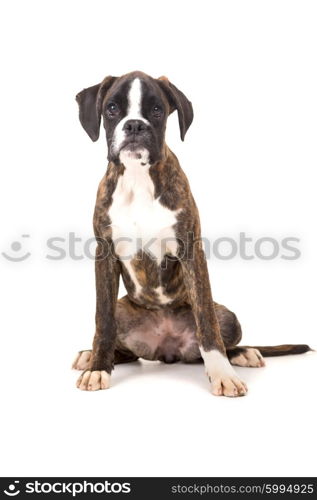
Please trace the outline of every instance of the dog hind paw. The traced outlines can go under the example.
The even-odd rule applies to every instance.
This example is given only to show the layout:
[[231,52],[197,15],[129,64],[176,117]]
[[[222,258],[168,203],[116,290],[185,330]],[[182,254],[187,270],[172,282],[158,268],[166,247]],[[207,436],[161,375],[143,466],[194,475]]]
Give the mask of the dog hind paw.
[[242,352],[230,358],[230,364],[243,367],[265,367],[265,362],[259,350],[254,348],[245,348]]
[[89,365],[89,363],[91,356],[91,350],[89,350],[79,351],[72,365],[72,369],[79,370],[87,370]]

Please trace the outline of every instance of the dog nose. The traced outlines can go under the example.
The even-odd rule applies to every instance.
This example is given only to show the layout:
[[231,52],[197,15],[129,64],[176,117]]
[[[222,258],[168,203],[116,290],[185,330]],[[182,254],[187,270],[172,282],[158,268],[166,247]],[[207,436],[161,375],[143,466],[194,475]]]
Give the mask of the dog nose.
[[145,123],[141,120],[135,120],[130,120],[126,121],[123,127],[123,130],[129,135],[135,134],[136,135],[140,133],[146,129],[146,127]]

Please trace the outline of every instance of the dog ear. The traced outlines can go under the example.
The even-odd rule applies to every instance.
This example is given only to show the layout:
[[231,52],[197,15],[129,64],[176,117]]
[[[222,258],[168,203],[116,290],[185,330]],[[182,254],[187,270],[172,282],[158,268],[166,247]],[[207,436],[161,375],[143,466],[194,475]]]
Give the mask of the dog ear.
[[179,123],[181,140],[184,141],[185,135],[193,120],[193,108],[191,103],[183,93],[174,85],[170,82],[166,76],[162,76],[157,79],[160,86],[168,100],[170,107],[170,114],[177,109]]
[[116,79],[116,77],[108,76],[101,83],[83,90],[76,95],[76,100],[79,106],[79,119],[84,129],[92,140],[95,141],[99,138],[102,104],[104,97]]

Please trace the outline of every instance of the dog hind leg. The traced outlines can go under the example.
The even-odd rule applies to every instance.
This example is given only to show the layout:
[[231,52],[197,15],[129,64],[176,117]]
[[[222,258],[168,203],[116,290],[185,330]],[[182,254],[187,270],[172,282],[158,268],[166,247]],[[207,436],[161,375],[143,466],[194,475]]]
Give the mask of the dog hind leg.
[[[89,364],[91,356],[92,350],[85,350],[83,351],[79,351],[72,365],[72,369],[79,370],[85,370],[89,369]],[[134,355],[131,351],[116,349],[114,355],[114,365],[119,364],[131,362],[135,361],[139,358]]]
[[255,348],[238,346],[237,345],[241,340],[242,336],[242,332],[240,324],[235,314],[229,310],[224,306],[215,303],[215,310],[220,327],[221,334],[226,348],[226,352],[229,360],[232,365],[247,367],[260,367],[265,366],[264,360],[259,350]]

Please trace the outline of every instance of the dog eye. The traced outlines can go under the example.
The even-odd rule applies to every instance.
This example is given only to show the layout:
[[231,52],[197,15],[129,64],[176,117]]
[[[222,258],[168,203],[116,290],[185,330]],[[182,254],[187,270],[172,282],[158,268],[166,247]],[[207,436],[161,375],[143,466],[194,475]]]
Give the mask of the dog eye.
[[162,113],[162,109],[159,105],[155,105],[152,109],[152,113],[154,117],[158,118],[161,117]]
[[110,116],[113,116],[119,112],[119,108],[117,104],[113,102],[110,102],[107,106],[107,111]]

